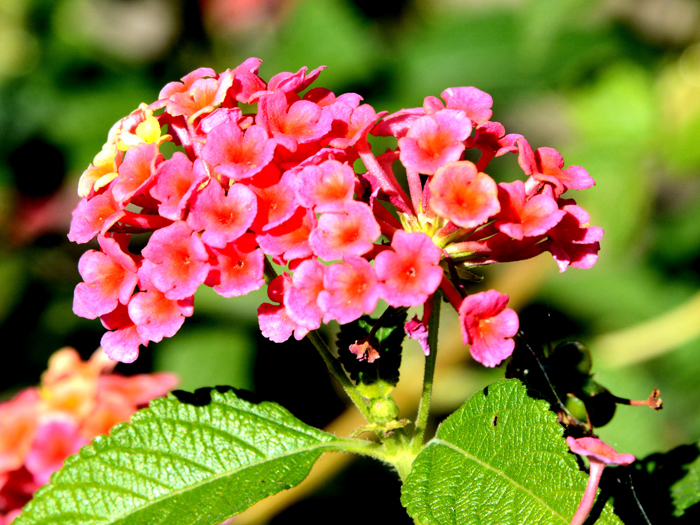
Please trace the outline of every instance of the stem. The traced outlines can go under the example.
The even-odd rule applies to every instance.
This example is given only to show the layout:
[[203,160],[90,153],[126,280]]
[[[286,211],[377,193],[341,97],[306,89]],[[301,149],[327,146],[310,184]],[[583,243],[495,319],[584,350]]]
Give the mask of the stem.
[[590,458],[590,475],[588,483],[582,499],[572,520],[570,525],[582,525],[588,516],[593,506],[595,500],[597,488],[603,471],[605,467],[605,464]]
[[423,385],[423,391],[419,407],[415,427],[415,431],[411,443],[411,448],[412,452],[417,453],[423,445],[425,432],[429,414],[437,353],[437,341],[440,317],[441,295],[437,292],[432,296],[433,306],[429,321],[428,332],[428,345],[430,352],[426,357]]
[[412,205],[410,200],[403,189],[399,184],[394,177],[389,177],[374,156],[368,143],[361,140],[355,146],[358,153],[367,170],[378,180],[383,190],[389,195],[394,194],[400,199],[396,204],[400,211],[405,213],[416,214],[412,209]]
[[314,346],[318,351],[325,362],[330,373],[336,378],[352,401],[368,422],[372,422],[368,407],[350,379],[346,373],[338,359],[334,356],[325,342],[317,331],[310,331],[307,336]]
[[419,173],[414,169],[406,168],[407,177],[412,204],[415,211],[416,215],[422,213],[421,199],[423,195],[423,190]]
[[267,285],[278,276],[275,270],[267,256],[263,257],[264,265],[264,278]]

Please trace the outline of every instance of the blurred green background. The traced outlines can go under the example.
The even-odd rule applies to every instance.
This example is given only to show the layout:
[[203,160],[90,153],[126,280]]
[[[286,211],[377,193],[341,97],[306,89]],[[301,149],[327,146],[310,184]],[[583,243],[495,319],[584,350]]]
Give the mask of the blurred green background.
[[[488,284],[510,294],[518,307],[526,336],[539,343],[575,337],[592,347],[597,379],[619,396],[645,399],[653,387],[660,388],[666,406],[662,412],[624,406],[599,435],[620,451],[642,456],[700,440],[700,295],[700,1],[689,0],[189,0],[0,0],[0,337],[3,342],[0,388],[6,398],[23,386],[36,383],[51,352],[70,344],[87,357],[99,344],[102,326],[71,314],[72,290],[80,280],[76,263],[87,246],[72,245],[66,238],[80,174],[100,149],[112,124],[144,102],[153,102],[162,86],[198,67],[233,68],[250,55],[262,58],[261,76],[327,64],[317,84],[339,92],[357,92],[378,111],[420,106],[424,97],[454,86],[476,86],[494,96],[494,117],[511,132],[524,134],[534,147],[549,146],[561,150],[567,163],[586,167],[598,186],[575,197],[605,231],[599,262],[592,270],[571,269],[560,275],[550,257],[487,270]],[[324,426],[342,411],[344,404],[327,377],[322,363],[307,343],[270,344],[259,336],[255,309],[265,297],[264,291],[239,299],[223,299],[207,288],[197,293],[195,314],[176,337],[145,349],[137,362],[117,369],[127,374],[158,369],[179,372],[184,389],[227,383],[282,402],[306,422]],[[445,415],[477,389],[503,374],[502,369],[487,373],[464,359],[436,393],[436,405]],[[500,181],[518,177],[517,158],[512,155],[495,160],[489,168]],[[330,500],[355,486],[363,464],[324,489]],[[307,513],[311,503],[287,510],[287,519]],[[445,327],[454,331],[455,312],[445,312]],[[398,494],[388,475],[391,496]]]

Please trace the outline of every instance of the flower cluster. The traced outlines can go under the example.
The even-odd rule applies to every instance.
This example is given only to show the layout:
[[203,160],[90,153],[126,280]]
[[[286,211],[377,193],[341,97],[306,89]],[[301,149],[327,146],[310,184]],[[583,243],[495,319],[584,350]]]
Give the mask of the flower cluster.
[[[512,352],[518,317],[507,307],[508,297],[493,290],[467,296],[460,276],[470,267],[529,258],[549,250],[563,272],[569,266],[588,268],[596,262],[602,229],[588,226],[590,216],[562,193],[591,187],[595,182],[582,167],[565,167],[561,154],[550,148],[533,149],[521,135],[506,134],[503,125],[491,120],[492,97],[473,87],[448,88],[438,97],[428,96],[421,107],[378,113],[353,92],[337,96],[323,87],[308,89],[324,68],[277,74],[266,82],[257,74],[261,61],[252,57],[236,68],[219,74],[205,67],[165,86],[156,102],[142,106],[112,128],[107,142],[80,179],[79,194],[84,198],[74,212],[69,239],[84,244],[97,236],[100,249],[88,251],[79,262],[83,280],[75,290],[74,312],[82,317],[99,318],[108,330],[101,343],[111,358],[129,363],[137,357],[140,346],[172,336],[193,311],[193,293],[202,284],[227,297],[243,295],[261,287],[268,278],[270,303],[261,304],[258,315],[263,334],[275,342],[301,337],[333,319],[344,325],[374,310],[381,298],[393,307],[425,306],[423,320],[415,318],[406,325],[407,334],[420,340],[427,352],[427,321],[435,292],[440,288],[460,315],[464,338],[476,360],[494,367]],[[514,152],[527,180],[497,184],[485,171],[491,158]],[[375,156],[367,139],[369,135],[395,137],[397,147]],[[133,234],[151,233],[140,253],[133,253]],[[167,160],[159,151],[166,140],[181,148]],[[406,171],[408,193],[398,181],[393,168],[400,163]],[[277,277],[270,261],[285,268]]]
[[111,372],[116,363],[99,350],[85,363],[73,348],[63,348],[50,358],[48,371],[43,373],[40,386],[25,389],[9,401],[0,404],[0,525],[10,524],[39,487],[47,483],[51,474],[62,466],[64,460],[98,435],[105,434],[116,424],[128,421],[133,414],[152,399],[164,395],[176,385],[177,379],[173,374],[163,373],[147,374],[125,377]]

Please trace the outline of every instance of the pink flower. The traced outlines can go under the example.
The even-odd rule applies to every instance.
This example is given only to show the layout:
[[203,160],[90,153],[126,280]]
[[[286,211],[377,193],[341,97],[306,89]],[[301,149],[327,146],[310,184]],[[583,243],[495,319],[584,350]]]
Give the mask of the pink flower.
[[48,370],[42,374],[41,386],[26,388],[11,400],[0,404],[0,524],[10,524],[40,486],[48,483],[50,475],[63,465],[64,461],[99,434],[106,434],[115,424],[126,421],[141,407],[145,406],[151,399],[165,394],[177,384],[177,378],[171,374],[143,374],[127,377],[111,373],[114,363],[100,350],[96,351],[88,361],[83,361],[74,349],[65,347],[50,357]]
[[517,180],[511,183],[499,183],[499,200],[501,207],[501,211],[497,218],[495,225],[497,229],[507,234],[513,239],[521,240],[525,237],[532,237],[544,234],[561,220],[565,214],[559,207],[556,201],[546,194],[539,194],[527,199],[525,185],[522,181]]
[[114,311],[100,317],[102,324],[108,331],[101,337],[101,346],[109,358],[119,362],[130,363],[135,361],[139,354],[139,349],[140,345],[148,346],[149,339],[140,335],[136,325],[129,315],[128,307],[119,303]]
[[[174,116],[184,116],[190,124],[198,117],[212,111],[223,102],[228,90],[233,85],[233,76],[231,71],[226,71],[216,78],[204,78],[208,76],[213,77],[213,71],[207,68],[201,68],[183,78],[185,84],[180,88],[174,83],[169,84],[161,92],[161,98],[167,98],[166,112]],[[183,89],[178,93],[177,89]]]
[[258,197],[257,208],[257,216],[251,228],[256,231],[268,231],[282,224],[291,218],[297,211],[298,205],[295,199],[295,173],[286,171],[276,183],[264,187],[252,186],[251,188]]
[[309,242],[309,237],[311,232],[315,225],[315,219],[303,208],[298,208],[294,215],[282,224],[269,230],[265,234],[260,234],[256,237],[259,244],[265,253],[274,256],[280,256],[284,261],[288,261],[305,258],[311,256],[312,252]]
[[143,143],[133,147],[126,152],[123,162],[119,168],[119,177],[116,178],[111,189],[115,199],[118,203],[123,205],[127,203],[135,196],[143,192],[153,180],[157,164],[162,157],[159,152],[156,144],[147,144]]
[[216,292],[224,297],[230,297],[244,295],[261,287],[264,283],[263,275],[264,271],[264,255],[261,249],[257,247],[257,243],[253,234],[247,233],[234,242],[222,248],[213,248],[212,251],[216,258],[207,277],[205,284],[213,287]]
[[172,337],[180,328],[184,322],[184,318],[193,315],[193,296],[184,297],[176,300],[169,298],[151,283],[151,279],[155,272],[155,265],[146,260],[139,271],[140,284],[141,292],[134,295],[128,305],[128,314],[135,324],[140,338],[159,343],[165,337]]
[[449,162],[459,160],[465,148],[464,142],[471,132],[472,126],[471,122],[462,111],[446,109],[420,118],[413,122],[405,137],[399,139],[399,147],[401,151],[401,161],[406,167],[425,174],[433,174],[439,168]]
[[257,118],[257,123],[269,131],[277,142],[293,153],[299,144],[307,143],[319,140],[331,130],[332,117],[330,113],[324,111],[317,105],[310,101],[300,100],[289,105],[284,92],[279,90],[272,94],[260,96],[259,103],[259,112]]
[[587,269],[592,267],[597,262],[603,231],[600,227],[589,227],[590,216],[584,209],[573,204],[574,200],[565,200],[561,209],[566,213],[561,221],[548,233],[550,240],[547,244],[547,248],[552,254],[558,265],[561,273],[570,265],[577,268]]
[[576,512],[571,521],[570,525],[582,525],[585,521],[590,512],[594,503],[597,489],[602,473],[606,465],[618,465],[627,466],[637,459],[631,454],[619,454],[611,447],[596,438],[588,437],[576,439],[570,436],[567,439],[567,444],[572,452],[576,454],[588,457],[590,462],[590,474],[587,486],[581,502]]
[[304,65],[295,73],[285,72],[279,73],[271,78],[268,85],[270,91],[280,90],[285,93],[289,93],[294,92],[298,93],[303,90],[316,80],[320,74],[327,66],[321,66],[313,70],[307,75],[308,68]]
[[540,182],[548,182],[554,186],[557,197],[568,189],[583,190],[592,187],[596,183],[584,168],[574,165],[563,170],[564,160],[560,153],[552,148],[539,148],[533,153],[529,143],[522,137],[518,142],[519,148],[519,163],[524,172]]
[[309,330],[298,324],[289,316],[283,303],[285,294],[291,285],[291,279],[286,272],[274,279],[268,286],[268,298],[281,304],[262,303],[258,309],[258,317],[262,335],[275,342],[285,342],[293,333],[296,340],[301,340],[307,334]]
[[315,259],[310,259],[301,262],[295,270],[291,285],[285,290],[284,301],[288,316],[297,324],[314,331],[320,327],[323,316],[323,312],[318,305],[318,296],[324,289],[324,275],[327,267]]
[[65,459],[76,452],[89,441],[82,437],[77,422],[69,418],[60,418],[46,421],[38,427],[32,448],[27,455],[25,459],[26,468],[31,472],[36,482],[41,485],[48,483],[50,475],[61,467]]
[[327,160],[318,165],[313,165],[303,168],[297,175],[296,195],[299,203],[306,208],[313,208],[316,213],[333,212],[345,212],[345,203],[352,200],[355,188],[355,172],[348,164],[344,164],[334,160]]
[[201,155],[203,160],[214,168],[214,173],[223,175],[237,181],[251,177],[258,173],[272,161],[277,142],[268,135],[263,127],[254,125],[247,128],[244,132],[236,122],[228,121],[213,128],[207,135],[206,144],[202,150]]
[[493,100],[491,96],[484,92],[474,87],[454,87],[444,90],[441,94],[442,98],[447,102],[447,108],[464,111],[467,117],[474,123],[479,125],[483,124],[491,118],[492,114],[491,108],[493,104]]
[[477,172],[475,165],[467,160],[449,163],[439,168],[429,182],[430,195],[430,205],[438,215],[464,228],[474,228],[483,224],[500,210],[500,205],[497,197],[498,191],[496,183],[486,174]]
[[120,236],[121,244],[114,238],[99,236],[98,241],[103,251],[90,250],[81,257],[79,264],[79,271],[85,282],[78,284],[75,290],[73,308],[74,314],[91,319],[109,313],[115,309],[118,303],[127,304],[138,282],[137,271],[137,263],[132,255],[124,251],[128,237]]
[[321,216],[318,222],[318,226],[310,233],[309,242],[314,254],[327,261],[336,260],[349,255],[362,255],[370,251],[381,234],[380,228],[369,206],[365,203],[354,201],[347,201],[344,213],[326,213]]
[[324,290],[318,294],[318,304],[325,313],[324,322],[335,319],[342,325],[358,319],[363,313],[371,313],[376,307],[379,297],[376,275],[373,268],[365,259],[358,257],[348,257],[342,262],[336,263],[328,267],[324,275]]
[[[565,168],[559,153],[546,147],[533,151],[521,135],[507,134],[503,124],[491,121],[493,99],[475,87],[452,87],[424,99],[421,107],[403,109],[391,115],[376,110],[355,93],[336,94],[325,88],[309,88],[324,68],[277,73],[266,83],[259,75],[260,59],[252,58],[219,74],[203,67],[164,87],[157,102],[140,107],[111,128],[107,142],[80,179],[79,194],[83,199],[73,214],[69,239],[84,244],[99,234],[101,251],[89,251],[81,260],[80,269],[85,281],[75,288],[75,312],[88,317],[99,317],[109,332],[101,339],[108,356],[128,363],[137,357],[140,346],[173,335],[193,310],[192,296],[202,283],[225,297],[244,295],[263,286],[263,270],[269,261],[284,267],[282,276],[267,289],[272,301],[259,307],[262,333],[276,341],[300,337],[334,319],[344,324],[374,310],[380,297],[396,308],[424,305],[424,320],[406,323],[407,332],[427,346],[427,318],[437,286],[450,290],[450,303],[460,312],[464,337],[476,359],[492,367],[510,353],[518,318],[505,305],[507,298],[494,291],[462,298],[462,283],[440,265],[444,253],[474,266],[522,259],[550,250],[562,271],[569,266],[585,268],[595,264],[602,230],[588,227],[588,215],[572,201],[558,199],[566,188],[580,189],[593,183],[582,167]],[[492,158],[518,150],[518,162],[530,179],[499,186],[484,172]],[[395,137],[395,145],[376,157],[368,134]],[[94,418],[94,428],[101,428],[124,415],[116,408]],[[400,183],[393,169],[396,162],[404,164],[408,184]],[[160,147],[167,141],[178,150],[165,161]],[[128,245],[126,233],[147,244],[140,251]],[[476,164],[462,159],[478,157]]]
[[158,209],[159,215],[175,221],[184,219],[185,209],[191,197],[206,176],[201,160],[193,164],[182,152],[175,152],[172,158],[161,163],[157,169],[154,183],[150,190],[150,195],[159,201]]
[[519,325],[517,314],[511,309],[506,308],[509,299],[508,295],[500,293],[494,290],[490,290],[465,297],[459,309],[460,319],[464,344],[469,344],[471,353],[475,360],[489,367],[494,367],[511,355],[514,348],[514,342],[511,338],[516,335]]
[[438,265],[442,257],[442,252],[425,233],[409,233],[399,230],[394,234],[391,244],[392,249],[383,251],[376,256],[374,269],[380,284],[380,296],[393,307],[415,306],[425,303],[428,297],[436,291],[442,281],[443,269]]
[[124,211],[123,206],[116,202],[111,192],[99,195],[91,199],[83,198],[76,209],[72,212],[72,219],[68,237],[72,242],[81,243],[85,243],[91,240],[100,232],[105,233],[118,221],[124,216]]
[[152,282],[156,289],[161,292],[169,299],[177,300],[184,299],[193,295],[199,285],[203,284],[210,269],[209,260],[209,255],[199,235],[195,232],[184,222],[178,221],[167,227],[156,231],[151,237],[147,245],[142,251],[143,256],[153,265],[142,266],[139,274],[140,278],[144,272],[148,272],[148,281]]
[[187,225],[195,231],[203,231],[202,240],[207,246],[221,248],[241,237],[253,223],[257,212],[257,200],[255,194],[246,186],[242,184],[235,184],[229,188],[227,193],[216,179],[210,179],[205,187],[196,193],[192,200],[189,214],[187,218]]

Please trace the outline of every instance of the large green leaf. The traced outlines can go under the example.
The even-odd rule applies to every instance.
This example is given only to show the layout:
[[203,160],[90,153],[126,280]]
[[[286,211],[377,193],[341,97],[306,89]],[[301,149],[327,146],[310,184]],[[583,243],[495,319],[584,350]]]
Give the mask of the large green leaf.
[[52,476],[51,483],[39,491],[14,525],[64,524],[197,525],[215,524],[240,512],[263,498],[300,483],[322,453],[340,445],[344,440],[303,424],[285,409],[271,402],[252,403],[225,389],[202,389],[193,394],[182,393],[153,401],[150,407],[137,413],[129,424],[117,425],[109,436],[101,436],[66,461],[64,467]]
[[[568,525],[581,499],[587,483],[587,476],[580,471],[562,436],[563,430],[545,402],[530,398],[519,380],[505,380],[496,383],[476,394],[441,424],[436,436],[418,456],[402,491],[402,502],[410,515],[424,525],[471,524],[520,524],[527,523]],[[606,504],[596,524],[617,524],[621,523]]]

